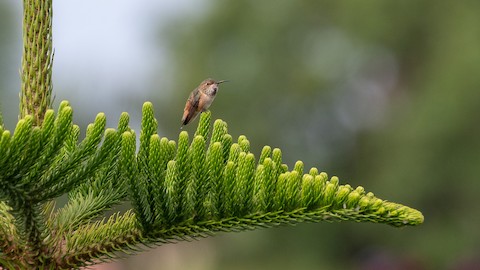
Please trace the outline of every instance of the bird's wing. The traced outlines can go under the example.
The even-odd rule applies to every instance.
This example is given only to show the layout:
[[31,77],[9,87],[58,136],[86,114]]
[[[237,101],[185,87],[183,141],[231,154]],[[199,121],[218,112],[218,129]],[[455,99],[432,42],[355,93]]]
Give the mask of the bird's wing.
[[182,119],[182,125],[186,125],[197,115],[198,111],[199,102],[201,93],[198,91],[193,91],[190,95],[185,105],[184,111]]

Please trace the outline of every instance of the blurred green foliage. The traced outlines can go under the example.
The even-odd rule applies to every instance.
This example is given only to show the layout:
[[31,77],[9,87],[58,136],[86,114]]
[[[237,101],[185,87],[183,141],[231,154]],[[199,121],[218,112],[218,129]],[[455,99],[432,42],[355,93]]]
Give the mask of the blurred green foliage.
[[[8,116],[16,116],[19,112],[15,110],[19,107],[15,102],[6,102],[8,96],[12,94],[11,90],[12,84],[9,77],[12,73],[17,76],[17,81],[14,85],[16,86],[20,84],[18,78],[18,70],[19,64],[15,67],[11,67],[12,60],[16,55],[13,54],[14,48],[14,37],[12,29],[14,28],[13,17],[14,17],[11,13],[11,6],[3,1],[0,4],[0,54],[3,57],[0,57],[0,115],[0,124],[5,120],[6,124],[13,123],[17,119],[8,119]],[[14,89],[14,93],[18,94],[18,89]],[[5,112],[12,109],[13,113]]]
[[158,100],[163,118],[159,124],[173,136],[180,125],[181,109],[190,91],[206,77],[232,80],[222,86],[212,109],[212,117],[225,119],[233,136],[241,131],[252,139],[252,151],[259,154],[261,145],[267,144],[282,148],[290,166],[295,162],[288,157],[303,157],[307,167],[312,166],[334,173],[354,184],[362,183],[376,194],[416,207],[424,213],[426,220],[423,226],[400,230],[367,224],[301,225],[299,229],[285,228],[217,238],[215,269],[432,269],[440,267],[456,269],[466,266],[479,267],[480,220],[477,200],[480,184],[477,180],[480,161],[480,77],[477,73],[480,69],[480,1],[316,1],[312,0],[296,1],[207,1],[198,16],[179,18],[160,34],[170,43],[170,80],[175,82],[168,100]]

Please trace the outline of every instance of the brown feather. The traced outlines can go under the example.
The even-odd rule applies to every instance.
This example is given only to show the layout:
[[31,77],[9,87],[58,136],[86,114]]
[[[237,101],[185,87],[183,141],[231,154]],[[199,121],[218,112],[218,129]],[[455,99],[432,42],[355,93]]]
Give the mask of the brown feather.
[[190,95],[185,105],[184,111],[182,119],[182,125],[186,125],[197,116],[198,112],[199,98],[200,94],[198,90],[196,88]]
[[[208,106],[205,106],[207,102],[208,98],[206,97],[202,97],[204,98],[199,99],[197,110],[198,112],[202,112],[207,110],[208,108]],[[206,94],[202,94],[204,93],[200,94],[200,96],[206,96]]]

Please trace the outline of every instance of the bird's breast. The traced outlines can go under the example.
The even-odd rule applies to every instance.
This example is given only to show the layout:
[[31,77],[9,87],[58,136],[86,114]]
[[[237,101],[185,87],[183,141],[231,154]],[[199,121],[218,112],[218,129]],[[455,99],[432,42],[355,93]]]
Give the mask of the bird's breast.
[[199,102],[199,108],[198,106],[199,111],[205,111],[209,108],[213,101],[215,97],[216,96],[211,96],[204,94],[202,94],[202,96]]

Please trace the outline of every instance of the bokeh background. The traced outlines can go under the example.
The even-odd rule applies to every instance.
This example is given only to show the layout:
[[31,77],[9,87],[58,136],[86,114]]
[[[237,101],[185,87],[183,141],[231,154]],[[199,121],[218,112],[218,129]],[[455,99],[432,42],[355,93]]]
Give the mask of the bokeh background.
[[[106,111],[110,126],[116,126],[116,121],[122,110],[131,113],[134,129],[139,130],[141,104],[148,99],[154,103],[159,124],[159,134],[177,139],[184,103],[190,91],[204,78],[227,79],[232,81],[222,85],[212,109],[213,117],[227,121],[230,133],[235,137],[244,134],[251,140],[252,151],[258,156],[263,145],[282,148],[286,162],[291,166],[299,159],[354,186],[361,185],[381,198],[405,204],[421,210],[425,216],[425,223],[417,227],[399,229],[376,224],[332,223],[308,224],[249,232],[224,234],[194,242],[163,246],[112,264],[100,265],[99,269],[480,269],[480,123],[480,1],[391,0],[331,1],[173,0],[105,1],[84,0],[54,1],[54,90],[57,102],[68,99],[75,109],[75,120],[84,129],[99,111]],[[21,0],[2,0],[0,6],[0,104],[7,127],[13,130],[18,116],[19,71],[21,55]],[[196,122],[186,130],[193,132]]]

